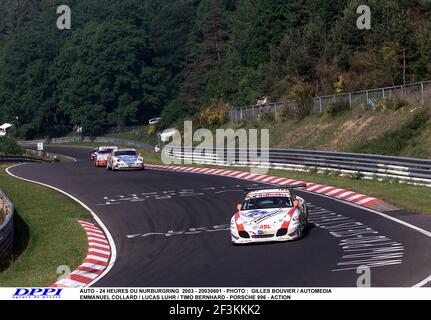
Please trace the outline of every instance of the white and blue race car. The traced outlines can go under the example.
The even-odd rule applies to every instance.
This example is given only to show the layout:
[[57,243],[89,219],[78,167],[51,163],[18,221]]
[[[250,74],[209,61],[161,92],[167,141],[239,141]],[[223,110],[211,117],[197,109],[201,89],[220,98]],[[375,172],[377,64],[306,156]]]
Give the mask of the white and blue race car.
[[243,203],[237,205],[237,213],[231,218],[231,239],[233,244],[242,244],[258,242],[283,241],[298,239],[302,237],[309,223],[308,218],[308,210],[305,201],[292,193],[292,188],[306,187],[303,185],[297,185],[289,188],[264,188],[255,190],[248,193]]
[[144,158],[134,149],[119,149],[114,151],[113,151],[108,159],[106,167],[108,171],[111,170],[115,171],[116,170],[138,169],[143,170],[144,168]]

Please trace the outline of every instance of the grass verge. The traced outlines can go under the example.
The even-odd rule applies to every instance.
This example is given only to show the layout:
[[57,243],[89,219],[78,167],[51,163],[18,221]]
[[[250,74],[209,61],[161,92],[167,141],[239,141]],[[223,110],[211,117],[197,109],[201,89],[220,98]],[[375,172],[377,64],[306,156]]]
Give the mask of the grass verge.
[[7,165],[0,165],[0,187],[14,203],[15,209],[14,223],[15,231],[14,256],[12,263],[7,269],[0,273],[0,287],[35,287],[51,285],[61,275],[56,273],[58,267],[64,265],[69,267],[71,271],[81,263],[86,256],[87,248],[87,242],[85,232],[76,220],[81,219],[86,219],[90,217],[89,213],[77,203],[65,196],[49,188],[16,179],[8,175],[5,171]]

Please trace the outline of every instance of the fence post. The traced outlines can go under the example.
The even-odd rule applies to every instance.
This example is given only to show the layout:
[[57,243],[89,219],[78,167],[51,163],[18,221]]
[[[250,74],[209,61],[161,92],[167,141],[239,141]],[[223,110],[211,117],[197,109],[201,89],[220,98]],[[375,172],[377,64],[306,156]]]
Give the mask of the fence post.
[[323,113],[322,99],[323,98],[319,97],[319,105],[320,113]]
[[421,86],[421,104],[423,105],[425,104],[424,97],[424,84],[422,81]]
[[386,89],[382,88],[382,95],[383,101],[385,98],[385,90]]
[[277,103],[275,103],[274,106],[274,119],[277,120]]
[[369,92],[370,91],[366,90],[366,104],[368,107],[369,103]]
[[350,109],[352,109],[352,93],[349,93],[349,101]]

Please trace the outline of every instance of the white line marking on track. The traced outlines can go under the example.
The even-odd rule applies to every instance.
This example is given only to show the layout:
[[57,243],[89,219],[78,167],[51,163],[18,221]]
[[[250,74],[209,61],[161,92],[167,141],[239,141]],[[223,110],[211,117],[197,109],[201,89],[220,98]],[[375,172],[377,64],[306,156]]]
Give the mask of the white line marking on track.
[[422,287],[428,283],[431,282],[431,275],[429,276],[425,279],[413,286],[414,287]]
[[[324,194],[314,192],[310,191],[316,187],[317,189],[317,185],[309,189],[302,189],[301,192],[307,193],[316,196],[324,197],[335,201],[341,203],[361,209],[381,216],[392,221],[414,230],[424,235],[429,238],[431,238],[431,232],[425,230],[414,225],[408,223],[399,219],[392,217],[388,215],[366,207],[358,205],[354,203],[346,201],[346,199],[339,199],[340,195],[336,197],[331,197]],[[244,175],[231,176],[230,178],[235,179],[247,180],[253,176],[253,174],[248,174]],[[427,283],[431,281],[431,276],[418,283],[422,286]],[[288,183],[288,181],[294,181],[292,180],[288,179],[284,182],[280,182],[277,184],[283,185]],[[171,168],[167,167],[166,169],[160,169],[165,170],[171,171]],[[153,169],[160,170],[157,166]],[[348,193],[346,190],[346,196]],[[215,172],[211,173],[214,174]],[[209,172],[206,173],[209,174]]]
[[[95,220],[105,233],[110,245],[111,249],[111,256],[108,265],[104,271],[99,277],[88,284],[84,287],[89,287],[94,284],[105,276],[112,268],[115,263],[117,254],[116,249],[115,243],[112,236],[109,231],[100,218],[96,215],[94,211],[90,209],[87,205],[80,200],[65,191],[50,185],[17,176],[10,172],[10,169],[22,165],[26,164],[17,164],[6,168],[6,172],[11,176],[17,179],[33,183],[47,187],[59,192],[67,196],[79,204],[86,209]],[[62,279],[71,281],[64,281],[73,285],[75,281],[68,279]],[[82,283],[79,283],[79,286],[82,286]]]

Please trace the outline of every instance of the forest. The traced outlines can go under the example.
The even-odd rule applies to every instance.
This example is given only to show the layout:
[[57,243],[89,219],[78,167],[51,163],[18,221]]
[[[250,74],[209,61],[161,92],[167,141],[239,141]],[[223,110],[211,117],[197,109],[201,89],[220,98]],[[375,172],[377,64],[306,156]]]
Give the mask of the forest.
[[[431,78],[431,1],[425,0],[135,0],[0,0],[0,123],[11,122],[15,124],[19,138],[51,137],[63,135],[71,131],[74,125],[82,125],[85,134],[98,135],[107,127],[146,124],[150,118],[162,116],[161,127],[167,127],[176,121],[190,117],[213,105],[240,106],[254,104],[259,97],[266,94],[272,102],[281,99],[300,83],[310,87],[313,95],[328,94],[427,80]],[[63,3],[71,7],[72,25],[70,30],[58,30],[56,23],[58,16],[55,9]],[[370,30],[359,30],[356,25],[358,6],[366,4],[371,8],[372,21]]]

